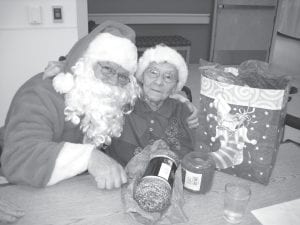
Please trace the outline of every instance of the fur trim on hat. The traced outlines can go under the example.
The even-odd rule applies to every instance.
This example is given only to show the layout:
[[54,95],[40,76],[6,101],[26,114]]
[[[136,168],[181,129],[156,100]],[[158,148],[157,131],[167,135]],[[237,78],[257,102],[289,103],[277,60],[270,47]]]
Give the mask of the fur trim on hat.
[[167,62],[173,65],[177,68],[178,72],[178,82],[176,90],[177,92],[181,91],[182,88],[185,84],[187,80],[188,76],[188,69],[184,59],[183,58],[176,50],[170,47],[163,45],[157,45],[156,47],[150,48],[147,49],[139,60],[138,67],[136,75],[137,80],[143,82],[143,74],[144,72],[150,64],[150,63],[154,62],[158,63]]
[[115,36],[121,37],[122,38],[126,38],[134,43],[135,43],[135,33],[133,29],[126,25],[118,22],[112,21],[106,21],[100,24],[88,34],[75,43],[67,55],[64,68],[64,72],[71,72],[72,74],[72,69],[71,69],[78,61],[81,58],[95,38],[97,38],[100,34],[105,33],[109,33]]
[[109,33],[102,33],[91,42],[88,48],[84,54],[84,57],[88,57],[94,61],[108,61],[113,62],[121,66],[125,69],[128,70],[131,75],[136,72],[137,62],[137,48],[129,39],[116,36]]

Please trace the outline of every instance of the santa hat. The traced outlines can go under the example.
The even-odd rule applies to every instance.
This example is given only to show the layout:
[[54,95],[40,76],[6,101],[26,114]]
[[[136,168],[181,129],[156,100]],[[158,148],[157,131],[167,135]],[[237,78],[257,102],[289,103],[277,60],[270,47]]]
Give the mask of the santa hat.
[[227,114],[231,111],[231,107],[230,106],[227,102],[223,97],[219,95],[219,96],[216,97],[213,103],[213,106],[217,109],[218,113],[223,114],[221,115],[225,115]]
[[86,57],[92,60],[92,62],[107,61],[113,62],[121,66],[125,69],[132,75],[136,72],[137,62],[137,49],[134,43],[135,37],[135,32],[129,27],[123,24],[112,21],[107,21],[97,27],[89,34],[78,41],[68,53],[64,67],[64,72],[56,76],[53,81],[53,85],[56,91],[60,93],[68,93],[72,88],[74,83],[73,78],[74,80],[72,68],[82,57]]
[[93,46],[98,53],[98,57],[104,57],[99,54],[110,54],[105,59],[112,62],[117,58],[117,62],[115,63],[120,63],[118,59],[121,57],[128,58],[127,62],[121,62],[121,66],[130,71],[130,73],[134,73],[136,69],[137,59],[137,50],[135,44],[135,33],[133,29],[126,25],[113,21],[105,21],[105,22],[97,26],[94,30],[84,37],[77,42],[72,48],[68,54],[66,58],[64,72],[70,72],[72,67],[75,65],[79,58],[87,54],[88,49],[91,49],[91,45],[95,42]]
[[185,84],[187,80],[188,76],[188,69],[184,59],[176,50],[165,45],[159,44],[161,45],[156,45],[155,47],[147,49],[143,54],[138,63],[138,67],[136,75],[137,80],[143,82],[143,74],[144,72],[152,62],[161,63],[166,62],[171,64],[175,66],[178,71],[178,82],[176,90],[177,92],[180,91]]
[[137,50],[135,45],[131,41],[126,38],[119,37],[108,33],[102,33],[95,38],[90,44],[88,48],[84,54],[84,56],[96,61],[108,61],[113,62],[121,66],[128,71],[132,75],[136,72],[137,62]]

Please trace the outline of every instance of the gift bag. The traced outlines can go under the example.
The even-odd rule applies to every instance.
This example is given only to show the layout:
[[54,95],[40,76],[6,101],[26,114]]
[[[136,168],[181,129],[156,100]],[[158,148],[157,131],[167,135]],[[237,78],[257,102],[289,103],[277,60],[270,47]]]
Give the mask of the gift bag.
[[230,174],[256,182],[267,185],[275,163],[277,154],[283,133],[289,87],[289,78],[276,75],[265,62],[249,60],[236,67],[226,67],[218,64],[202,63],[199,69],[201,74],[200,101],[200,149],[203,148],[209,149],[216,163],[217,169]]

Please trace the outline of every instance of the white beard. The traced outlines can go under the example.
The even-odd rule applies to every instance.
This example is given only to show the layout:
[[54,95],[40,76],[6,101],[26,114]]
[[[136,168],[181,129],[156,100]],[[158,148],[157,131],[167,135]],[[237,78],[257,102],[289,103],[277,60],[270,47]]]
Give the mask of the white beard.
[[95,78],[93,71],[86,61],[77,63],[73,70],[75,74],[74,83],[74,87],[70,92],[65,95],[65,102],[66,106],[65,110],[66,120],[70,120],[75,124],[79,124],[84,134],[84,142],[93,144],[100,147],[103,143],[109,145],[111,142],[111,137],[119,137],[123,129],[123,125],[124,121],[123,117],[124,113],[124,106],[130,104],[133,108],[134,100],[138,97],[139,93],[138,87],[135,78],[131,76],[131,82],[123,87],[116,86],[104,83],[99,79]]

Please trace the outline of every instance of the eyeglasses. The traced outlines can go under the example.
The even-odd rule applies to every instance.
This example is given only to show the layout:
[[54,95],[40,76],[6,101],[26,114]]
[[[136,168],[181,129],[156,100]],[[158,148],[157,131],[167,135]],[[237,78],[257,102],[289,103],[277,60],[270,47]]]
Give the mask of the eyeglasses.
[[112,67],[108,65],[101,65],[99,62],[98,64],[100,68],[100,71],[103,76],[109,80],[117,80],[119,84],[124,85],[128,84],[130,81],[129,75],[128,72],[120,72],[119,70]]
[[176,74],[175,72],[166,72],[161,74],[161,73],[158,69],[150,67],[151,68],[148,68],[145,72],[146,75],[151,78],[156,79],[162,75],[163,80],[164,82],[169,84],[174,83],[178,82],[177,81]]

